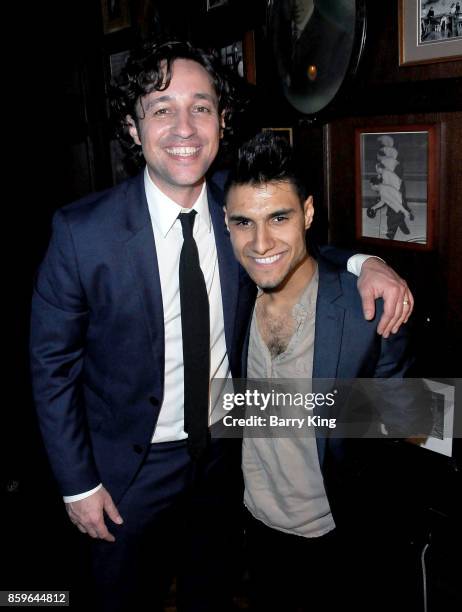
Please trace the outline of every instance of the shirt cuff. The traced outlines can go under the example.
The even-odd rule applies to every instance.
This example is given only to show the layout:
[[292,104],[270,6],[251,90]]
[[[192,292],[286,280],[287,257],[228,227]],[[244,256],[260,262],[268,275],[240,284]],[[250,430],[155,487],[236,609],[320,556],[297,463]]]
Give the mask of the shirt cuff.
[[101,482],[98,486],[89,491],[74,495],[70,496],[63,496],[63,499],[65,503],[70,503],[78,501],[87,497],[88,497],[102,488],[102,484]]
[[360,276],[363,263],[368,259],[372,257],[384,262],[384,260],[379,257],[371,255],[363,254],[355,254],[348,259],[347,264],[347,270],[351,273],[358,277]]

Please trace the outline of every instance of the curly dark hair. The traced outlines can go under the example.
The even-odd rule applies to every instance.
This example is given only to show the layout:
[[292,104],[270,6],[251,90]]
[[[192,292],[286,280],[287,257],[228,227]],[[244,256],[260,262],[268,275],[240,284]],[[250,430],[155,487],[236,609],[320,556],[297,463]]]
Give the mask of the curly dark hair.
[[232,131],[232,118],[237,102],[235,88],[224,75],[216,57],[207,53],[185,41],[169,41],[160,43],[145,42],[137,49],[132,52],[118,80],[111,89],[111,103],[112,117],[116,124],[117,135],[127,154],[138,167],[144,163],[141,147],[134,143],[128,132],[127,114],[137,123],[139,119],[136,110],[139,99],[155,90],[160,91],[166,90],[170,85],[174,60],[185,59],[194,61],[201,65],[209,74],[218,99],[218,114],[224,113],[225,126],[223,135],[224,139],[230,136]]
[[287,140],[281,137],[275,136],[270,131],[264,131],[249,140],[240,147],[225,184],[225,197],[232,187],[238,185],[248,185],[255,186],[270,182],[288,182],[292,184],[300,199],[301,205],[308,198],[309,192],[306,182],[306,170],[302,170],[296,159],[291,146]]

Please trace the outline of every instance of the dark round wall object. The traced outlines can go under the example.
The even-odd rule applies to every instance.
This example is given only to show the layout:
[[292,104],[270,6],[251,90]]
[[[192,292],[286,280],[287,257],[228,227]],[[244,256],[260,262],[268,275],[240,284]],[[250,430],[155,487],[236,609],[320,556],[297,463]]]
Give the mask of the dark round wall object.
[[303,114],[316,114],[332,101],[347,76],[353,74],[356,70],[365,39],[366,23],[364,0],[270,0],[268,11],[268,30],[278,75],[285,97],[291,105]]

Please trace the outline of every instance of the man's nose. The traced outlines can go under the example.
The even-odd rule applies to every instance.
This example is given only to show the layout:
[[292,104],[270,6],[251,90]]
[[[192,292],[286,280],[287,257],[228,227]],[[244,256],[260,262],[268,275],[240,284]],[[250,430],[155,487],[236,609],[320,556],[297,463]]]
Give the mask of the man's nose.
[[189,112],[185,110],[186,111],[180,111],[176,114],[174,128],[175,133],[182,138],[189,138],[194,134],[196,130],[193,116]]
[[252,246],[255,253],[260,254],[264,254],[271,250],[274,246],[274,240],[268,228],[264,226],[256,227]]

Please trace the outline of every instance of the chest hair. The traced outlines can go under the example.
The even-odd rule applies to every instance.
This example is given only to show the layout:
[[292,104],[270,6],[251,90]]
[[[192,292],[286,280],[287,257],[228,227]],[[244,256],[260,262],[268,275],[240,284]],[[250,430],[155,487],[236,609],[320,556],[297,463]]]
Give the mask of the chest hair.
[[267,346],[272,358],[274,358],[285,352],[295,331],[296,323],[293,313],[293,307],[282,309],[272,310],[257,302],[257,321],[260,334],[263,340]]

